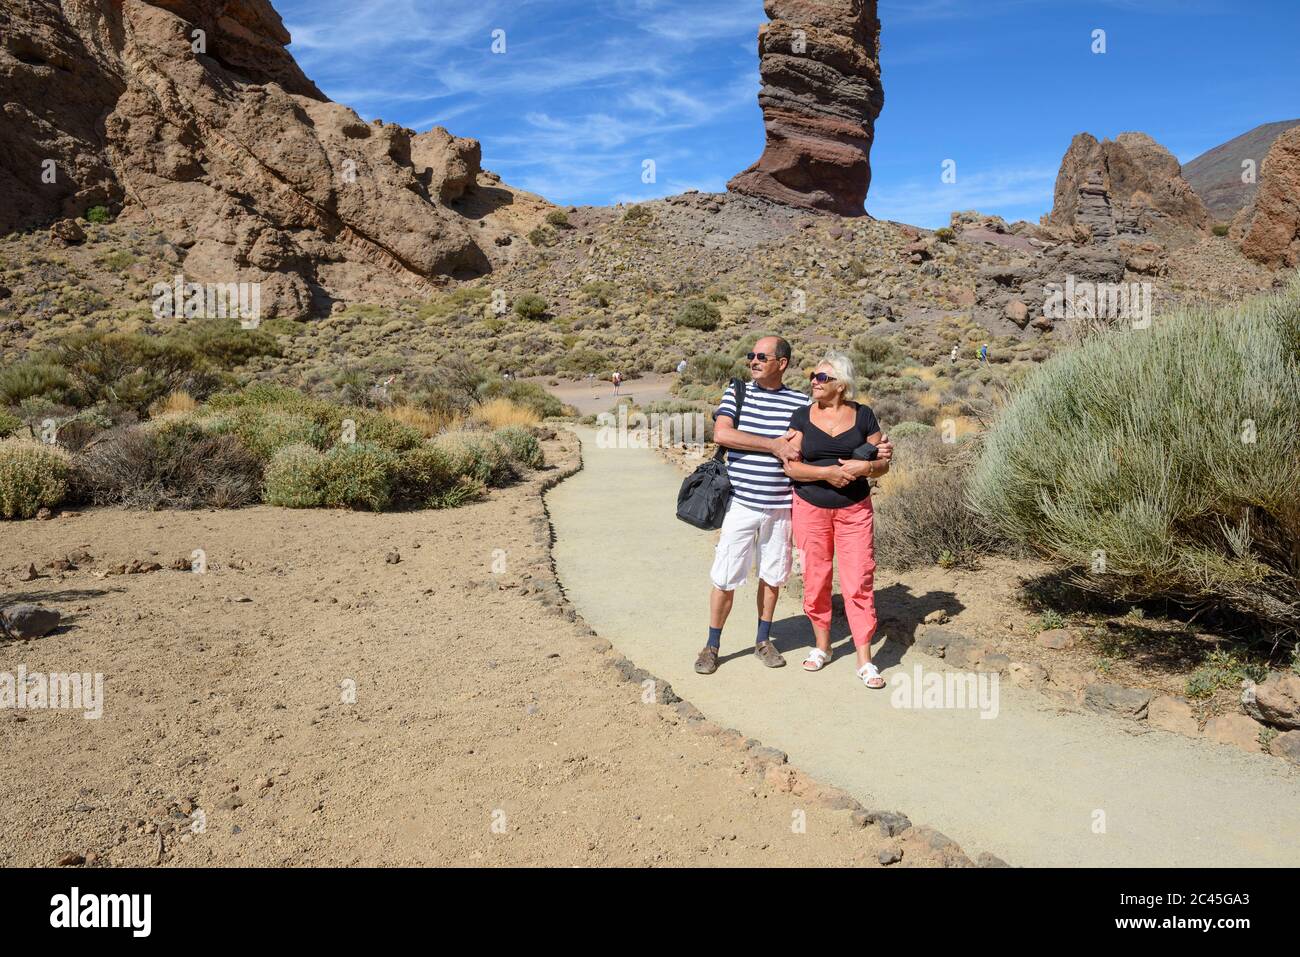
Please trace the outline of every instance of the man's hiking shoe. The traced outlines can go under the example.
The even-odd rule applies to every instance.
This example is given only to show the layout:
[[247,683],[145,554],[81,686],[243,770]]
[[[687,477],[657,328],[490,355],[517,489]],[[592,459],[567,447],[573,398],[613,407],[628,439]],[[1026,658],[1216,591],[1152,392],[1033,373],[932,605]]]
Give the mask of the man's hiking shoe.
[[784,657],[779,653],[770,640],[766,640],[756,644],[755,649],[755,654],[765,666],[772,668],[783,667],[786,663]]
[[704,649],[698,654],[695,664],[695,671],[700,674],[705,675],[712,674],[717,670],[718,664],[718,649],[710,645],[706,645]]

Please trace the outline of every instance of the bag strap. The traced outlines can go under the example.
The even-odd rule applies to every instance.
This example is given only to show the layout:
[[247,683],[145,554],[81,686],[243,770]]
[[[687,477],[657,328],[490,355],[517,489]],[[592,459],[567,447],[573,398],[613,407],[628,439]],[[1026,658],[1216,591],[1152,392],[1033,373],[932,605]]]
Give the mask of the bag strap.
[[[746,387],[744,382],[738,378],[733,378],[730,383],[733,388],[736,407],[736,414],[735,423],[738,428],[740,422],[740,416],[743,408],[746,392]],[[718,461],[723,461],[727,451],[725,447],[719,445],[714,457]]]

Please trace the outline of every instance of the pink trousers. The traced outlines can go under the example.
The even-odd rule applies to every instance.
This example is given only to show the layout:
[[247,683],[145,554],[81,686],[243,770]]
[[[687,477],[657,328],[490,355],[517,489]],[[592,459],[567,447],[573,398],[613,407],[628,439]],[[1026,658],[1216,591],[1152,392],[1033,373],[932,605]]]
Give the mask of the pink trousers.
[[803,605],[805,613],[816,627],[829,631],[832,617],[832,582],[833,560],[838,563],[841,592],[855,647],[868,645],[876,632],[877,618],[874,600],[874,576],[873,509],[870,497],[854,505],[837,509],[821,508],[811,505],[795,494],[793,498],[793,537],[802,559],[804,592]]

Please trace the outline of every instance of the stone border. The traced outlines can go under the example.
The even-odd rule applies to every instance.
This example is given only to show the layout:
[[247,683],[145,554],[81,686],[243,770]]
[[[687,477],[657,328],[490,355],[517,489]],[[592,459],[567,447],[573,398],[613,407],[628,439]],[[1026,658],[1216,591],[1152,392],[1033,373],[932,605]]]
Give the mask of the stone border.
[[[547,579],[531,578],[522,592],[540,603],[546,610],[576,625],[578,636],[591,639],[589,649],[605,658],[605,665],[617,672],[622,680],[639,686],[646,693],[653,687],[655,704],[675,714],[677,723],[696,733],[715,738],[723,748],[742,753],[746,758],[745,775],[754,785],[808,799],[826,809],[845,812],[857,827],[877,826],[884,837],[896,837],[907,833],[908,842],[920,842],[939,855],[945,867],[1007,867],[1011,866],[991,853],[980,853],[973,861],[953,839],[928,826],[917,826],[902,812],[868,809],[845,790],[819,782],[808,774],[789,764],[787,754],[731,728],[725,728],[708,720],[702,711],[676,694],[671,685],[617,652],[612,643],[598,635],[575,610],[557,576],[553,548],[556,535],[544,494],[584,468],[582,440],[570,429],[564,429],[578,445],[578,465],[560,470],[541,481],[539,491],[544,518],[533,522],[538,541],[545,544],[549,569]],[[903,852],[896,848],[880,851],[879,860],[883,866],[901,861]]]
[[[1014,686],[1030,689],[1068,706],[1145,723],[1150,727],[1216,743],[1233,745],[1247,752],[1269,754],[1300,766],[1300,676],[1273,671],[1263,683],[1246,682],[1241,698],[1242,712],[1213,716],[1202,728],[1188,698],[1093,679],[1089,673],[1068,663],[1049,669],[1038,664],[1014,661],[1004,654],[991,651],[990,645],[935,624],[923,627],[911,646],[962,670],[996,672],[1007,675]],[[1072,631],[1062,628],[1042,632],[1034,639],[1045,649],[1068,649],[1076,642]],[[1269,743],[1268,751],[1259,741],[1261,733]]]

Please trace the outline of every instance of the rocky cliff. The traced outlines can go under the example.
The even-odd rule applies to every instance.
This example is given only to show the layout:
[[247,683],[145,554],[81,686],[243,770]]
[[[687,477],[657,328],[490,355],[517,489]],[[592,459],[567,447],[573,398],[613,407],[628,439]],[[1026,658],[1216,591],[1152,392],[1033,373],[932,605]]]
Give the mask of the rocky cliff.
[[1300,127],[1294,127],[1276,138],[1264,159],[1260,172],[1259,184],[1253,202],[1234,219],[1232,235],[1240,240],[1243,253],[1250,258],[1271,268],[1300,266]]
[[[1230,221],[1238,212],[1252,203],[1256,194],[1262,161],[1275,140],[1285,132],[1300,125],[1300,118],[1261,125],[1212,149],[1183,165],[1183,176],[1202,199],[1213,217],[1222,222]],[[1255,176],[1243,178],[1247,159],[1253,163]]]
[[[264,314],[302,315],[322,311],[337,297],[376,296],[385,285],[424,292],[448,278],[483,274],[508,238],[491,220],[491,212],[514,201],[516,195],[479,169],[479,145],[437,129],[422,135],[393,124],[365,123],[354,111],[327,99],[301,71],[286,48],[290,37],[268,0],[0,0],[0,90],[6,103],[0,117],[0,232],[40,226],[100,204],[121,209],[121,219],[154,224],[185,251],[186,276],[197,281],[261,281]],[[474,207],[462,216],[458,203]]]
[[728,189],[795,207],[822,210],[849,216],[861,215],[871,176],[869,158],[875,121],[884,105],[879,63],[879,25],[876,0],[764,0],[769,22],[760,28],[758,40],[762,86],[758,97],[766,129],[766,147],[758,162],[729,181]]
[[1200,235],[1210,228],[1210,218],[1204,204],[1181,175],[1181,166],[1171,153],[1145,133],[1122,133],[1114,140],[1099,141],[1087,132],[1076,135],[1064,157],[1056,181],[1053,211],[1044,219],[1044,225],[1061,229],[1081,228],[1093,242],[1104,242],[1122,235]]

